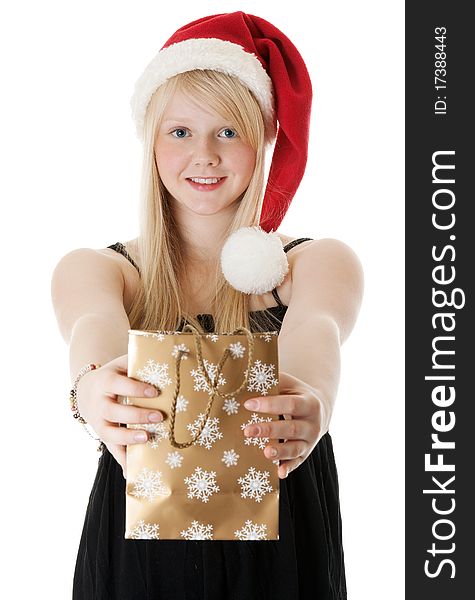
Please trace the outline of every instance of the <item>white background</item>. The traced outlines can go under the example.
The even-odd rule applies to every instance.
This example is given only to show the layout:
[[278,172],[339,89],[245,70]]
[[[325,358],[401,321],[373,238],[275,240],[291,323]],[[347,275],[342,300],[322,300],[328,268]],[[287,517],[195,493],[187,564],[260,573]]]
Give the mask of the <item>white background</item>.
[[60,335],[51,305],[50,282],[54,266],[64,254],[78,247],[100,248],[136,237],[140,147],[130,115],[129,101],[136,79],[169,36],[181,25],[208,14],[243,10],[271,21],[296,43],[308,66],[314,89],[309,158],[305,178],[279,231],[289,236],[336,237],[354,248],[365,269],[365,298],[356,327],[342,349],[341,381],[331,428],[339,476],[347,582],[350,600],[390,600],[403,598],[403,462],[404,458],[403,407],[403,255],[404,7],[401,1],[278,2],[182,1],[178,4],[144,1],[29,2],[10,3],[0,16],[1,105],[2,295],[2,481],[1,539],[4,555],[3,597],[63,599],[70,597],[73,572],[86,507],[97,465],[96,445],[72,418],[68,403],[69,380],[68,349]]

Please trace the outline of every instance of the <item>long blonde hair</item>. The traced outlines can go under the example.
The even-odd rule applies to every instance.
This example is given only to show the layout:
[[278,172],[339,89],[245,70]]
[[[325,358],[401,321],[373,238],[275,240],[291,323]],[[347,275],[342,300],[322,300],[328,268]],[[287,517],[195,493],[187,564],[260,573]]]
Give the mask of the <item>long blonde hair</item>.
[[[265,152],[273,140],[274,132],[266,130],[260,108],[252,92],[236,78],[213,70],[195,70],[179,74],[169,79],[156,90],[147,108],[144,125],[142,174],[139,209],[138,259],[140,263],[141,281],[130,310],[129,319],[132,329],[177,331],[187,321],[202,331],[201,325],[193,316],[184,312],[184,291],[182,284],[185,266],[179,241],[180,237],[167,197],[168,193],[160,179],[155,160],[154,146],[155,138],[168,102],[178,90],[193,97],[205,106],[210,107],[234,124],[238,133],[256,152],[255,168],[248,187],[243,194],[236,213],[225,234],[224,239],[238,228],[259,225],[264,191]],[[214,299],[212,303],[215,332],[228,332],[240,326],[250,327],[249,313],[249,296],[232,288],[224,278],[218,261],[216,267],[214,280],[208,283],[214,286]],[[272,323],[264,315],[257,328],[263,330]]]

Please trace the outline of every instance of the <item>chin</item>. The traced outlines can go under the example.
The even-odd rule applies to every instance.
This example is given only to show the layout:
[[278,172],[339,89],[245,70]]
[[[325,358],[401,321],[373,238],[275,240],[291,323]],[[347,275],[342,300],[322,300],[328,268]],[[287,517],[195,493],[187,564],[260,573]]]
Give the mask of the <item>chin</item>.
[[191,211],[198,215],[205,216],[211,216],[213,215],[224,211],[226,207],[221,207],[214,209],[204,207],[200,208],[195,208],[189,207]]
[[234,202],[227,204],[219,204],[215,202],[208,202],[202,201],[200,202],[191,202],[183,203],[188,209],[196,214],[203,215],[212,215],[221,212],[230,210],[234,204]]

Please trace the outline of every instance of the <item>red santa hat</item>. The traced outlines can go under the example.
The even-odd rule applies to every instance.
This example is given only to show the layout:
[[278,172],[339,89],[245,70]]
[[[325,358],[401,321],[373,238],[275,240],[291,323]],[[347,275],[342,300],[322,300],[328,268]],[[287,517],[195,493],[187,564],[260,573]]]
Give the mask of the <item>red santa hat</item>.
[[179,73],[200,69],[216,70],[236,77],[253,92],[261,108],[267,131],[277,135],[261,213],[260,226],[266,232],[276,231],[286,213],[303,176],[307,160],[312,91],[311,81],[303,59],[293,43],[276,27],[264,19],[239,11],[204,17],[187,24],[176,31],[148,65],[136,84],[131,104],[138,137],[142,139],[145,113],[150,100],[156,89],[168,79]]

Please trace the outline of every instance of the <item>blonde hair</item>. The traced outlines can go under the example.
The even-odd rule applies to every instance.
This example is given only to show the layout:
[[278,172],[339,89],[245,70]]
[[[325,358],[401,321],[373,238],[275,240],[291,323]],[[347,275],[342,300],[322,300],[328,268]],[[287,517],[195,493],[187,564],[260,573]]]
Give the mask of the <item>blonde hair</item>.
[[[202,331],[201,325],[193,316],[184,312],[184,291],[182,284],[185,266],[179,241],[180,237],[167,197],[168,193],[160,179],[155,160],[154,146],[155,138],[168,102],[179,89],[232,122],[238,133],[256,152],[255,168],[248,187],[243,194],[236,213],[225,234],[223,242],[236,228],[259,225],[264,191],[265,150],[272,141],[273,133],[265,130],[262,113],[252,92],[236,78],[213,70],[195,70],[179,74],[169,79],[156,90],[147,108],[144,125],[142,174],[139,209],[138,259],[140,263],[141,281],[131,307],[129,317],[131,329],[174,331],[180,329],[185,320]],[[214,298],[212,303],[215,331],[221,333],[243,326],[250,328],[249,309],[249,296],[232,288],[224,278],[218,261],[216,265],[214,281],[209,282],[214,288]],[[254,320],[259,330],[276,326],[263,313],[260,318]]]

